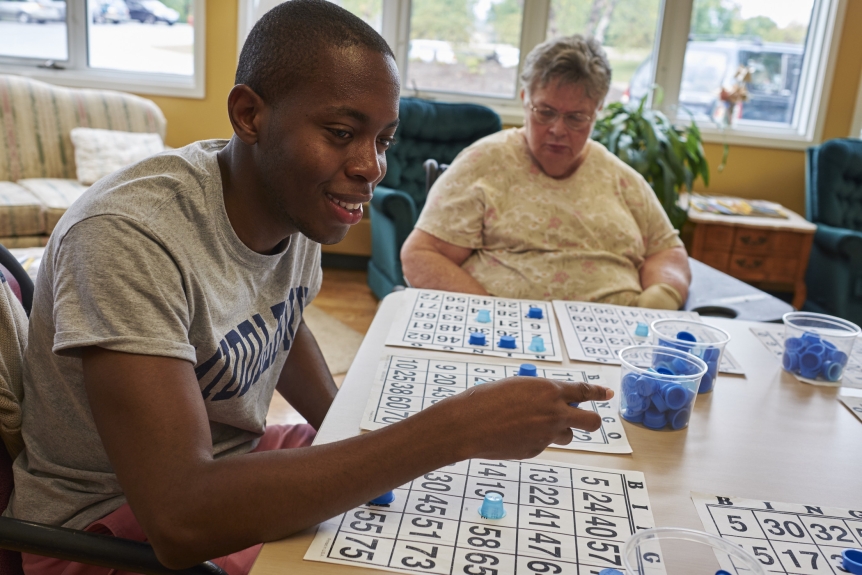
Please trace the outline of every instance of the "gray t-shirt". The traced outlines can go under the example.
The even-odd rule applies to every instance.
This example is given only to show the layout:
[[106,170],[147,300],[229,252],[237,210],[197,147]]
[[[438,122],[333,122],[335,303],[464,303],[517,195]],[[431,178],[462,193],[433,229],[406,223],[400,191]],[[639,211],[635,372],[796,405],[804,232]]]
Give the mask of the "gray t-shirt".
[[215,456],[249,452],[265,430],[265,415],[305,307],[318,292],[321,280],[319,245],[300,234],[293,235],[285,249],[276,255],[260,255],[244,245],[234,232],[224,207],[220,172],[216,156],[227,141],[204,141],[150,158],[99,181],[79,199],[63,217],[50,238],[37,280],[24,371],[23,432],[27,449],[14,462],[15,488],[7,513],[17,518],[80,529],[118,508],[126,501],[94,424],[82,379],[81,347],[94,345],[122,352],[179,358],[193,363],[209,419]]

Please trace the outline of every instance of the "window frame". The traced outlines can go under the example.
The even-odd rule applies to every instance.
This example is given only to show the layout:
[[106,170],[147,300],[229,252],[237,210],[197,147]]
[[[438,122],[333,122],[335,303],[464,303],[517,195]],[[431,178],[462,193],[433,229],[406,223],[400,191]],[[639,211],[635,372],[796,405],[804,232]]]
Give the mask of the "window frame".
[[858,86],[855,108],[850,130],[849,137],[854,138],[862,138],[862,77],[860,77],[859,88]]
[[57,69],[38,67],[47,61],[40,58],[24,58],[0,56],[0,73],[20,75],[59,85],[82,88],[109,89],[141,94],[201,99],[205,98],[206,0],[194,0],[194,46],[193,50],[194,72],[192,76],[91,68],[88,63],[88,30],[87,1],[67,0],[66,22],[67,26],[68,60],[56,63],[63,68]]
[[[805,47],[806,53],[794,115],[794,125],[783,126],[768,122],[740,121],[727,128],[721,128],[710,122],[697,122],[705,142],[785,149],[804,149],[821,141],[840,40],[847,0],[815,0]],[[655,36],[655,57],[654,82],[663,87],[663,100],[659,106],[650,101],[650,107],[659,109],[680,125],[688,123],[688,116],[676,114],[694,0],[663,0],[659,10],[661,14]],[[505,125],[523,125],[524,111],[519,98],[520,86],[512,99],[449,92],[411,89],[406,82],[412,0],[382,0],[382,35],[393,49],[401,76],[402,95],[447,102],[468,102],[486,105],[499,114]],[[552,0],[525,0],[520,44],[521,58],[518,67],[518,76],[522,70],[524,58],[535,46],[545,40]],[[254,21],[253,14],[261,5],[276,0],[239,0],[240,23],[239,48]],[[858,136],[862,127],[862,82],[860,89],[853,132]]]

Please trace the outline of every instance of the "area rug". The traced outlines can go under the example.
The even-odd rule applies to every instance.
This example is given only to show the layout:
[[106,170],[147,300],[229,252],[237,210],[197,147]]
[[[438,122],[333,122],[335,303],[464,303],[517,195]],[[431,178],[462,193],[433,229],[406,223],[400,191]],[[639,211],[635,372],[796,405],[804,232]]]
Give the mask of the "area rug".
[[335,375],[346,373],[357,353],[364,336],[345,324],[316,307],[312,304],[304,310],[303,317],[308,327],[317,341],[331,373]]

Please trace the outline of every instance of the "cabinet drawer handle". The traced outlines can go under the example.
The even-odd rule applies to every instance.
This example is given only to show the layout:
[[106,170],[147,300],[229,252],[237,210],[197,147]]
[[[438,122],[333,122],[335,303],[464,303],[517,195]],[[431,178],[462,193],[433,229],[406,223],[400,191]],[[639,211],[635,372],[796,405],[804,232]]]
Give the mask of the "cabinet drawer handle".
[[759,246],[764,245],[767,241],[767,236],[758,236],[753,239],[752,240],[752,236],[747,236],[747,235],[740,238],[741,242],[747,246]]
[[747,265],[748,260],[744,258],[742,259],[737,259],[736,262],[739,267],[743,269],[747,269],[751,270],[759,268],[763,264],[763,260],[751,260],[751,264]]

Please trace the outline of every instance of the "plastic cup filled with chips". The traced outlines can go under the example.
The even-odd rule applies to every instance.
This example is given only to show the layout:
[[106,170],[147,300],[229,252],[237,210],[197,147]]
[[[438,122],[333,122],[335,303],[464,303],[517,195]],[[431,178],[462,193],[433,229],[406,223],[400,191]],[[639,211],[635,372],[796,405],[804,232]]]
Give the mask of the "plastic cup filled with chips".
[[621,364],[621,382],[620,415],[626,421],[654,430],[680,430],[688,426],[700,383],[707,370],[707,365],[703,360],[685,351],[673,348],[653,345],[638,345],[622,349],[619,354]]
[[808,380],[833,384],[840,382],[857,338],[860,334],[860,327],[849,321],[828,315],[809,312],[791,312],[784,315],[785,335],[782,362],[783,369]]
[[698,321],[668,318],[654,321],[651,325],[651,329],[656,345],[673,348],[688,352],[702,359],[707,365],[707,372],[703,377],[699,386],[698,393],[704,393],[711,392],[714,388],[725,347],[730,340],[730,335],[725,331]]

